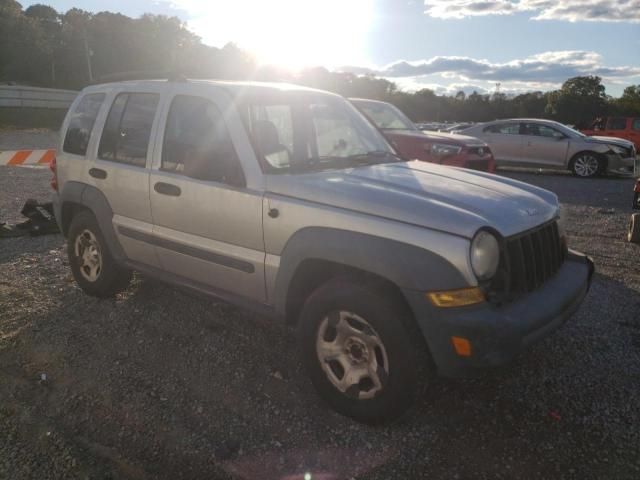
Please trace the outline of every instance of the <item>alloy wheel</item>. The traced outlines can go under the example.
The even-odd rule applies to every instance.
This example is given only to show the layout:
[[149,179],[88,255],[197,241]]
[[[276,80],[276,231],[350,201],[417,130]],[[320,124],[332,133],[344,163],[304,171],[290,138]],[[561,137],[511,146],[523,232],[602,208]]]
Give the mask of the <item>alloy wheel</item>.
[[599,166],[599,161],[594,155],[590,154],[583,154],[577,158],[574,162],[574,170],[577,175],[581,177],[589,177],[593,176],[598,172]]

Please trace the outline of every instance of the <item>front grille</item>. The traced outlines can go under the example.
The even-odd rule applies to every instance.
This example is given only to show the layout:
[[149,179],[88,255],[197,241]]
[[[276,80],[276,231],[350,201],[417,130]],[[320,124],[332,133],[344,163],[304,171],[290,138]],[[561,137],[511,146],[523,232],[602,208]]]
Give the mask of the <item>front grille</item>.
[[560,235],[557,222],[553,221],[518,235],[506,239],[499,272],[490,287],[489,298],[500,303],[512,300],[518,296],[536,290],[557,273],[565,260],[567,253],[567,247]]

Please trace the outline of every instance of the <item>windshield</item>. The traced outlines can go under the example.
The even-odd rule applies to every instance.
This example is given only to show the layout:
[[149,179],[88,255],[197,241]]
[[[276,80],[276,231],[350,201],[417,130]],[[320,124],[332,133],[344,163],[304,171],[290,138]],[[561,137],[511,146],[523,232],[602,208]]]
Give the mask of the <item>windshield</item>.
[[401,130],[418,130],[411,120],[405,114],[392,104],[377,102],[354,101],[354,103],[370,120],[374,122],[379,129],[386,130],[394,129]]
[[366,164],[400,161],[382,135],[351,105],[340,97],[307,94],[305,95],[281,95],[274,98],[258,98],[243,102],[242,112],[255,147],[263,160],[263,166],[271,173],[295,172],[331,168],[346,168]]

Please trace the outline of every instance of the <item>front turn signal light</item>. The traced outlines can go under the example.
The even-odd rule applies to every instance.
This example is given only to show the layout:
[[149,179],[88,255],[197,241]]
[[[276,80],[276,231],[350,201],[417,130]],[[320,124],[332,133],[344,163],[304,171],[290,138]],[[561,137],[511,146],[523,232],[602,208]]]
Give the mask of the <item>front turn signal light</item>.
[[485,296],[481,289],[477,287],[445,291],[429,292],[426,295],[433,305],[444,308],[451,307],[460,307],[480,303],[485,301]]

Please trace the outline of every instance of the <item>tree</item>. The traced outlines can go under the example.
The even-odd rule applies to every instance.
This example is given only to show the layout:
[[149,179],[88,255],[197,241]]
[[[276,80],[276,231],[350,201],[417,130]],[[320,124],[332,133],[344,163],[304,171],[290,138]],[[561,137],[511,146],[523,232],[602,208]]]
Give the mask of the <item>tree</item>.
[[547,106],[546,111],[551,114],[560,121],[567,123],[579,124],[597,117],[606,115],[607,111],[607,98],[604,85],[602,85],[600,76],[581,76],[569,79],[562,85],[561,89],[553,95],[549,96],[549,103]]
[[628,86],[619,100],[608,97],[600,78],[595,76],[574,77],[566,81],[559,90],[545,93],[533,92],[512,96],[501,93],[488,94],[458,92],[453,96],[436,95],[430,88],[412,92],[401,91],[394,82],[373,75],[331,71],[323,67],[310,68],[298,73],[274,66],[259,65],[250,54],[231,43],[222,48],[207,46],[176,17],[146,14],[136,19],[117,13],[108,12],[92,13],[75,8],[63,13],[43,4],[34,4],[25,9],[16,0],[0,0],[0,81],[11,81],[34,85],[79,89],[90,83],[89,69],[96,82],[143,78],[163,78],[177,73],[193,78],[244,79],[293,82],[334,92],[347,97],[363,97],[391,102],[414,120],[482,121],[511,117],[546,117],[574,123],[610,113],[640,116],[640,85]]
[[633,85],[625,88],[621,97],[614,102],[615,109],[618,114],[625,115],[640,115],[640,85]]

